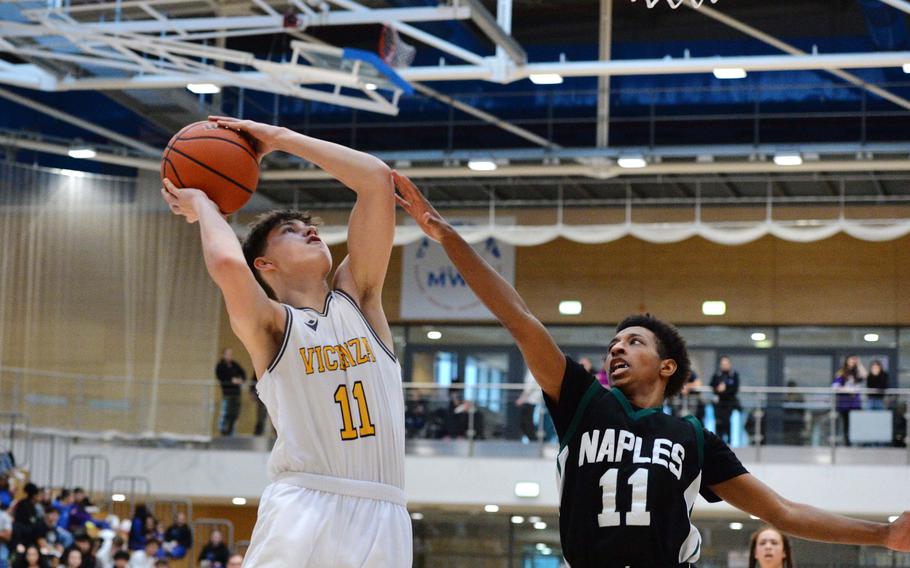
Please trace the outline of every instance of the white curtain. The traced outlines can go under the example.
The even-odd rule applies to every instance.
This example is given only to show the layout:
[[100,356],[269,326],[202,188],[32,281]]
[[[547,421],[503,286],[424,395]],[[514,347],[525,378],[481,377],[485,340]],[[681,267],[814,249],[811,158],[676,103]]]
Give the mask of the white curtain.
[[0,410],[27,413],[33,426],[82,430],[112,430],[131,433],[170,431],[185,434],[208,434],[212,408],[213,366],[217,357],[220,296],[204,270],[197,229],[173,217],[161,206],[156,178],[115,178],[1,163],[0,172]]

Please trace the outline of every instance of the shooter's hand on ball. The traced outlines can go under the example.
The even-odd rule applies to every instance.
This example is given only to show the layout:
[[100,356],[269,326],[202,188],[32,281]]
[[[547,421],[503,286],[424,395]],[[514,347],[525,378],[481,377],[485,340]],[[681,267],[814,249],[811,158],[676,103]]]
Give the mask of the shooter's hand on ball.
[[202,203],[207,202],[217,210],[217,206],[202,190],[191,188],[178,188],[168,179],[163,179],[164,186],[161,190],[162,195],[173,213],[180,216],[184,216],[188,223],[195,223],[198,219],[197,207]]
[[214,122],[220,127],[229,129],[246,134],[253,145],[257,153],[257,158],[260,162],[264,156],[272,152],[280,149],[280,136],[286,132],[284,128],[248,120],[243,120],[230,117],[216,116],[209,116],[208,120]]

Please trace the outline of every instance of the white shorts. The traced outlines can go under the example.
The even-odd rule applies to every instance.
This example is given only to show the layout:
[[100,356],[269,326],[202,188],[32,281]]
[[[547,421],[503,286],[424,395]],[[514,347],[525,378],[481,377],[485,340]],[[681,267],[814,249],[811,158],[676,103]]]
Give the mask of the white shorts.
[[350,481],[305,474],[290,474],[270,484],[263,493],[250,545],[243,563],[243,568],[412,568],[412,538],[411,521],[403,500],[403,494],[397,488],[364,482],[353,482],[354,490]]

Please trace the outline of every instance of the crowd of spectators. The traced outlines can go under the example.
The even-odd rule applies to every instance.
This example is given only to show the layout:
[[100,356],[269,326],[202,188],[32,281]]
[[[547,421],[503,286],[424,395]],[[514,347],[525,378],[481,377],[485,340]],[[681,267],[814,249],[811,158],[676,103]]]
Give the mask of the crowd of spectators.
[[[136,506],[132,519],[120,519],[112,514],[100,520],[99,508],[94,506],[81,488],[63,489],[52,499],[49,491],[41,489],[33,483],[24,483],[18,490],[16,481],[7,474],[0,474],[0,568],[171,568],[171,562],[186,558],[193,549],[193,533],[185,513],[179,511],[167,529],[142,503]],[[213,531],[209,540],[200,552],[198,559],[200,568],[241,568],[242,556],[232,555],[219,531]]]

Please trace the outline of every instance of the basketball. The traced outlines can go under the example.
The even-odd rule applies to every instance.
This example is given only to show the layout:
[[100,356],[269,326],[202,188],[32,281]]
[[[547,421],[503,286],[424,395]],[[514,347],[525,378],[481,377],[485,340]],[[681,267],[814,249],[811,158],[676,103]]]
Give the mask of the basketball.
[[186,126],[171,138],[163,154],[161,165],[161,177],[170,179],[178,188],[200,188],[217,204],[222,213],[229,214],[235,212],[245,205],[256,190],[259,176],[259,165],[254,148],[243,134],[217,126],[214,122],[201,121]]

